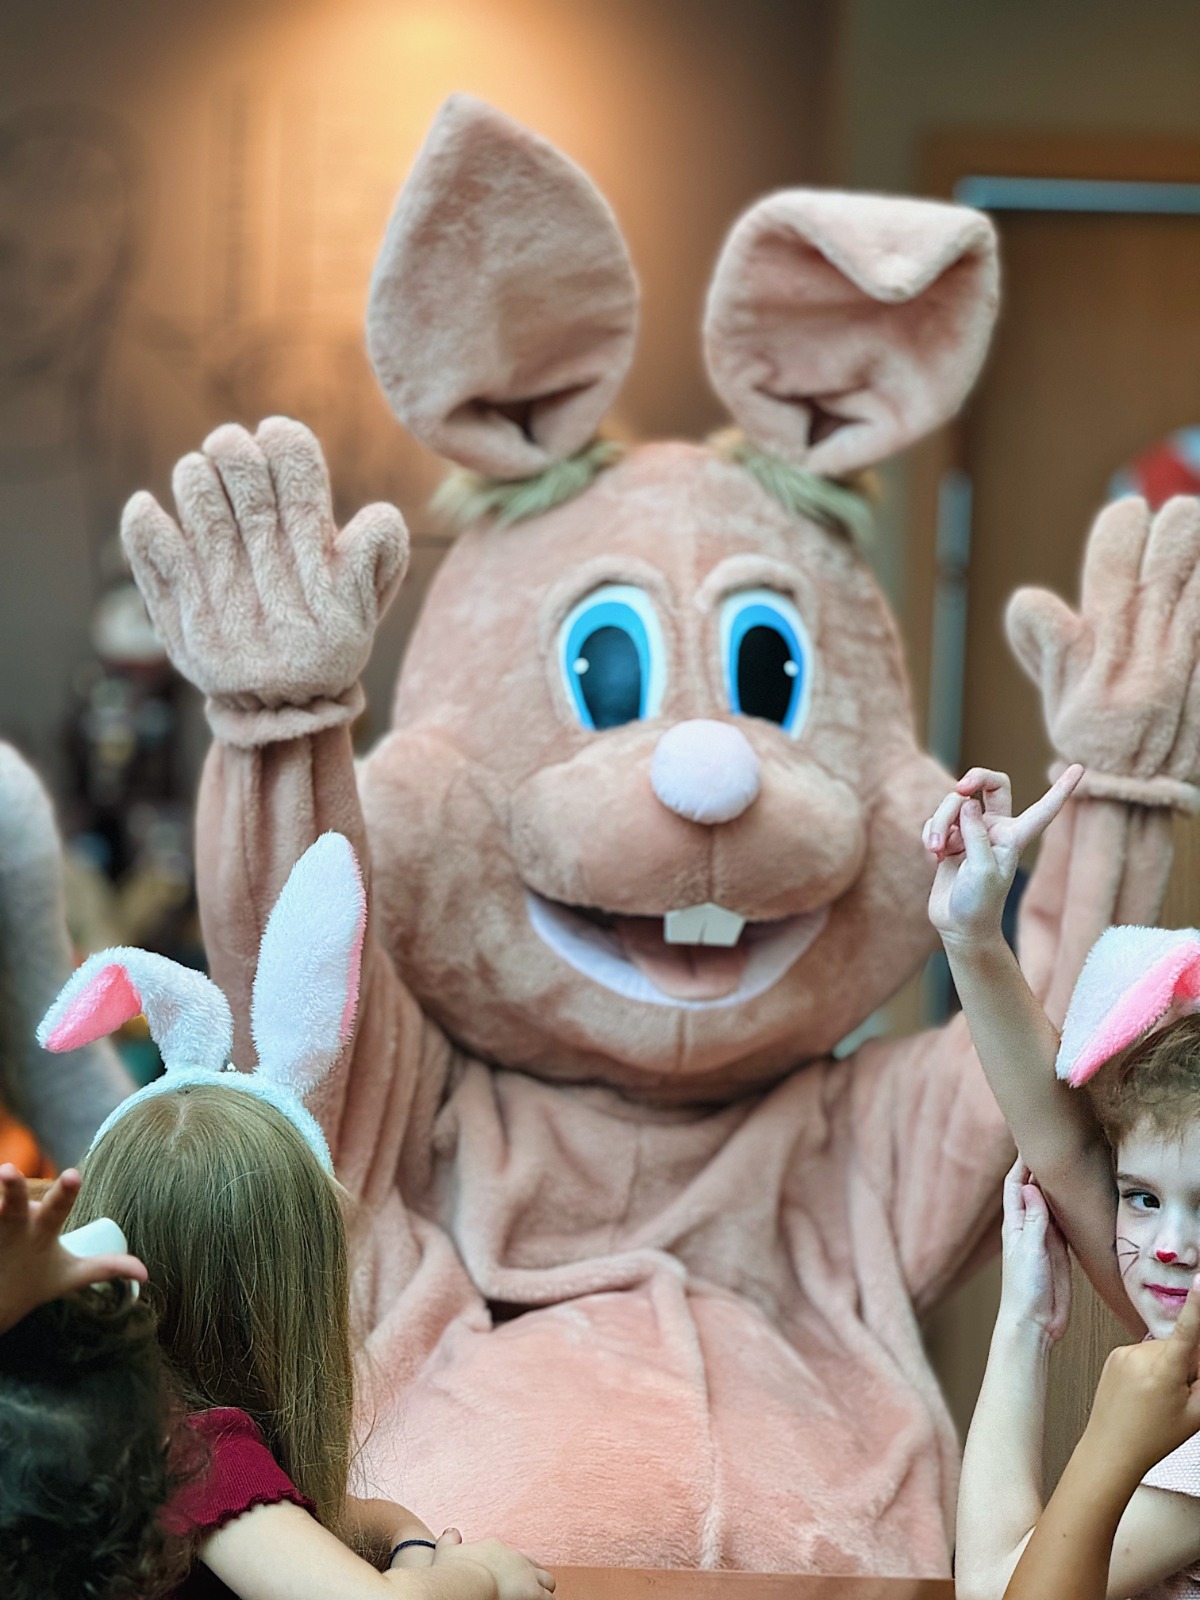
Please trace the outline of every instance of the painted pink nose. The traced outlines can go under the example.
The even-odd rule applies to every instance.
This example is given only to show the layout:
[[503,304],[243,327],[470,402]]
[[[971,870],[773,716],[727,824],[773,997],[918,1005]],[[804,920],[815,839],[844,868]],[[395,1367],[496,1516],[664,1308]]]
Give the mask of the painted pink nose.
[[1160,1249],[1156,1251],[1156,1257],[1160,1262],[1165,1264],[1175,1261],[1177,1257],[1177,1253],[1169,1250]]
[[706,825],[728,822],[741,815],[758,796],[761,784],[759,760],[746,738],[733,724],[697,718],[677,724],[661,736],[652,760],[651,779],[656,796],[668,809],[689,820]]

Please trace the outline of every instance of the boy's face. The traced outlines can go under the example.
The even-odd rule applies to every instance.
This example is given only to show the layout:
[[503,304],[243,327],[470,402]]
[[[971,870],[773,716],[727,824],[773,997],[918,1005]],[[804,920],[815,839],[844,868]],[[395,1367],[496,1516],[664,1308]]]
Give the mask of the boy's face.
[[1119,1145],[1116,1166],[1118,1201],[1115,1248],[1128,1296],[1155,1338],[1169,1336],[1194,1276],[1200,1269],[1200,1119],[1186,1123],[1179,1136],[1165,1137],[1147,1122],[1139,1123]]

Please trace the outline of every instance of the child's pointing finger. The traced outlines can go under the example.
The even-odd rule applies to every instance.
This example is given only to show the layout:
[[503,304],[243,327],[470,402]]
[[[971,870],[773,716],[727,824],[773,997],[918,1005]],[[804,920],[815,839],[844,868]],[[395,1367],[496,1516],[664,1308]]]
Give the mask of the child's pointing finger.
[[1186,1367],[1186,1380],[1189,1385],[1196,1380],[1198,1367],[1200,1363],[1200,1273],[1193,1280],[1170,1336],[1170,1343]]

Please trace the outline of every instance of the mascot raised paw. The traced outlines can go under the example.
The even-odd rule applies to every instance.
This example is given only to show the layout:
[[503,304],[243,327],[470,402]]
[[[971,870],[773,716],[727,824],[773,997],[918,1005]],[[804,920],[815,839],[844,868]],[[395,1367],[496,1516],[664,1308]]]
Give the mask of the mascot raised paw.
[[42,1150],[59,1169],[79,1160],[101,1121],[135,1087],[112,1046],[103,1040],[55,1060],[39,1047],[34,1036],[38,1018],[72,971],[72,955],[65,916],[61,846],[50,799],[35,774],[12,746],[0,741],[0,1101],[30,1128]]
[[[400,422],[462,469],[443,497],[461,527],[410,641],[389,733],[355,774],[349,730],[374,623],[402,573],[404,533],[395,512],[374,507],[337,532],[316,441],[295,423],[220,430],[177,472],[178,523],[141,495],[129,507],[124,537],[155,620],[178,665],[207,692],[215,737],[199,798],[200,894],[213,975],[234,1001],[237,1062],[250,1066],[249,984],[262,927],[292,863],[324,829],[348,834],[369,872],[369,912],[357,1033],[318,1105],[343,1181],[361,1202],[367,1234],[358,1277],[374,1393],[365,1461],[375,1487],[465,1531],[492,1531],[557,1563],[947,1574],[957,1469],[955,1433],[923,1349],[919,1319],[956,1281],[996,1222],[1011,1144],[961,1024],[832,1059],[832,1049],[919,968],[931,945],[921,827],[948,779],[917,743],[896,628],[853,537],[868,510],[855,476],[947,419],[965,397],[983,358],[998,296],[994,237],[981,214],[926,202],[794,190],[762,200],[735,227],[716,267],[703,330],[709,373],[738,430],[715,444],[659,443],[622,450],[597,434],[634,351],[637,286],[612,214],[587,177],[546,143],[476,101],[455,97],[441,112],[396,205],[372,284],[367,342]],[[1064,616],[1035,601],[1020,636],[1073,737],[1114,753],[1110,788],[1073,804],[1027,895],[1022,955],[1042,995],[1067,993],[1089,945],[1112,915],[1152,920],[1169,858],[1169,810],[1195,774],[1121,791],[1113,679],[1055,651]],[[1196,720],[1180,681],[1146,657],[1136,694]]]

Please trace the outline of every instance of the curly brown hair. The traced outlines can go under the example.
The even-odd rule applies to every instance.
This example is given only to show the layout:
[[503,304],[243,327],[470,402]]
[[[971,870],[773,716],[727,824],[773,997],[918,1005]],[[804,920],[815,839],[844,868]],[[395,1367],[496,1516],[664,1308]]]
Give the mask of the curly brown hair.
[[159,1510],[183,1481],[202,1466],[192,1429],[185,1429],[167,1384],[152,1312],[120,1286],[105,1285],[40,1306],[0,1338],[0,1593],[8,1600],[143,1600],[182,1580],[191,1552],[167,1539],[159,1524]]
[[1200,1013],[1192,1013],[1140,1038],[1103,1065],[1088,1086],[1095,1112],[1113,1150],[1139,1123],[1148,1122],[1156,1132],[1166,1137],[1177,1136],[1185,1125],[1200,1116]]

